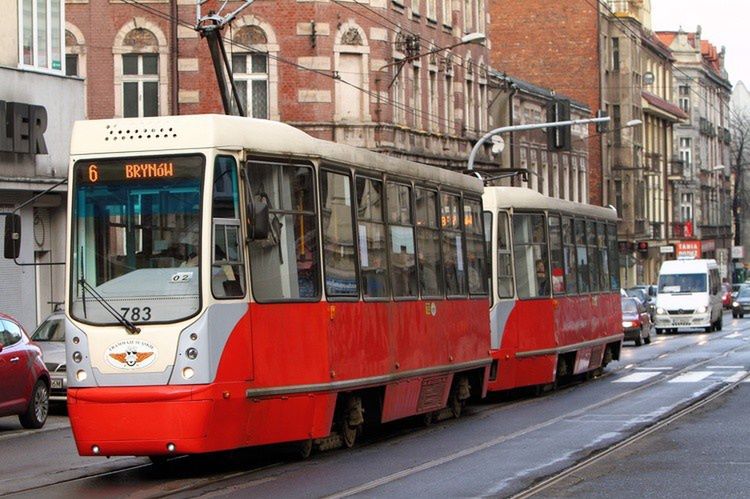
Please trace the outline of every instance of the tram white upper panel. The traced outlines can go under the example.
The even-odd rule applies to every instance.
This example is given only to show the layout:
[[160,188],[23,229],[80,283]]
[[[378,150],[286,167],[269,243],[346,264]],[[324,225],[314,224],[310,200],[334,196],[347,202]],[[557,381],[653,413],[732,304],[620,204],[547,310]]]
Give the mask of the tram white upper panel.
[[478,179],[468,175],[388,156],[352,146],[317,139],[296,128],[281,122],[225,115],[185,115],[156,117],[76,121],[74,127],[71,144],[71,155],[124,154],[130,155],[147,153],[151,151],[173,151],[215,148],[235,149],[242,148],[254,153],[305,159],[322,158],[332,162],[369,168],[388,174],[428,181],[440,185],[448,185],[464,191],[482,192],[482,182]]
[[618,217],[614,209],[574,202],[546,196],[532,189],[516,187],[486,187],[483,198],[485,209],[493,211],[497,209],[532,210],[548,210],[586,217],[616,221]]

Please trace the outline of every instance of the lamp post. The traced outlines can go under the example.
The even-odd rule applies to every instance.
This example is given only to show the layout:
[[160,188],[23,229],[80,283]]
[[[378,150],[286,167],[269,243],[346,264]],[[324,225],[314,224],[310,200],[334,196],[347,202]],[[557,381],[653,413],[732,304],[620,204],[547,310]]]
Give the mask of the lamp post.
[[503,133],[519,131],[532,130],[546,128],[554,128],[581,124],[600,123],[604,123],[609,121],[611,117],[601,117],[599,118],[590,118],[564,121],[541,123],[521,125],[515,125],[500,127],[488,132],[480,138],[474,146],[469,156],[467,170],[473,171],[475,159],[478,152],[483,143],[492,137]]

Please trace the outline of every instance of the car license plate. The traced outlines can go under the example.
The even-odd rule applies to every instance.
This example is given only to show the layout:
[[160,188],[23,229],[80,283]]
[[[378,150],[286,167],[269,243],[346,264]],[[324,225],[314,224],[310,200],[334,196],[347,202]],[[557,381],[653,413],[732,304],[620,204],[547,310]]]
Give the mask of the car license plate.
[[62,379],[52,379],[51,382],[51,388],[56,389],[62,389],[63,385]]

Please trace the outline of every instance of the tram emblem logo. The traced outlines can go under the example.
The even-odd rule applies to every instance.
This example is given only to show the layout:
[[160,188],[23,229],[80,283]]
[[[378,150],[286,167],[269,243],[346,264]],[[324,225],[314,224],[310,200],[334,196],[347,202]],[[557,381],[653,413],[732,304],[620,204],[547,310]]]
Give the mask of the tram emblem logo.
[[119,369],[141,369],[153,364],[157,357],[157,352],[154,346],[150,343],[146,341],[138,339],[130,339],[121,341],[109,346],[105,351],[105,360],[112,366]]

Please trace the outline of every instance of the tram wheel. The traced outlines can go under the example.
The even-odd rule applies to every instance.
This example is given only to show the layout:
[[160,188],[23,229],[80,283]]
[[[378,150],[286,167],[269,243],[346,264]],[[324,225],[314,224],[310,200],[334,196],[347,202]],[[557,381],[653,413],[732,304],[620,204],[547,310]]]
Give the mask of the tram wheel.
[[360,398],[355,396],[349,396],[346,401],[341,419],[339,431],[341,435],[343,445],[347,448],[353,447],[360,432],[364,421],[362,404]]
[[313,439],[307,439],[294,444],[293,456],[299,460],[303,460],[308,459],[311,455],[314,447],[313,443]]

